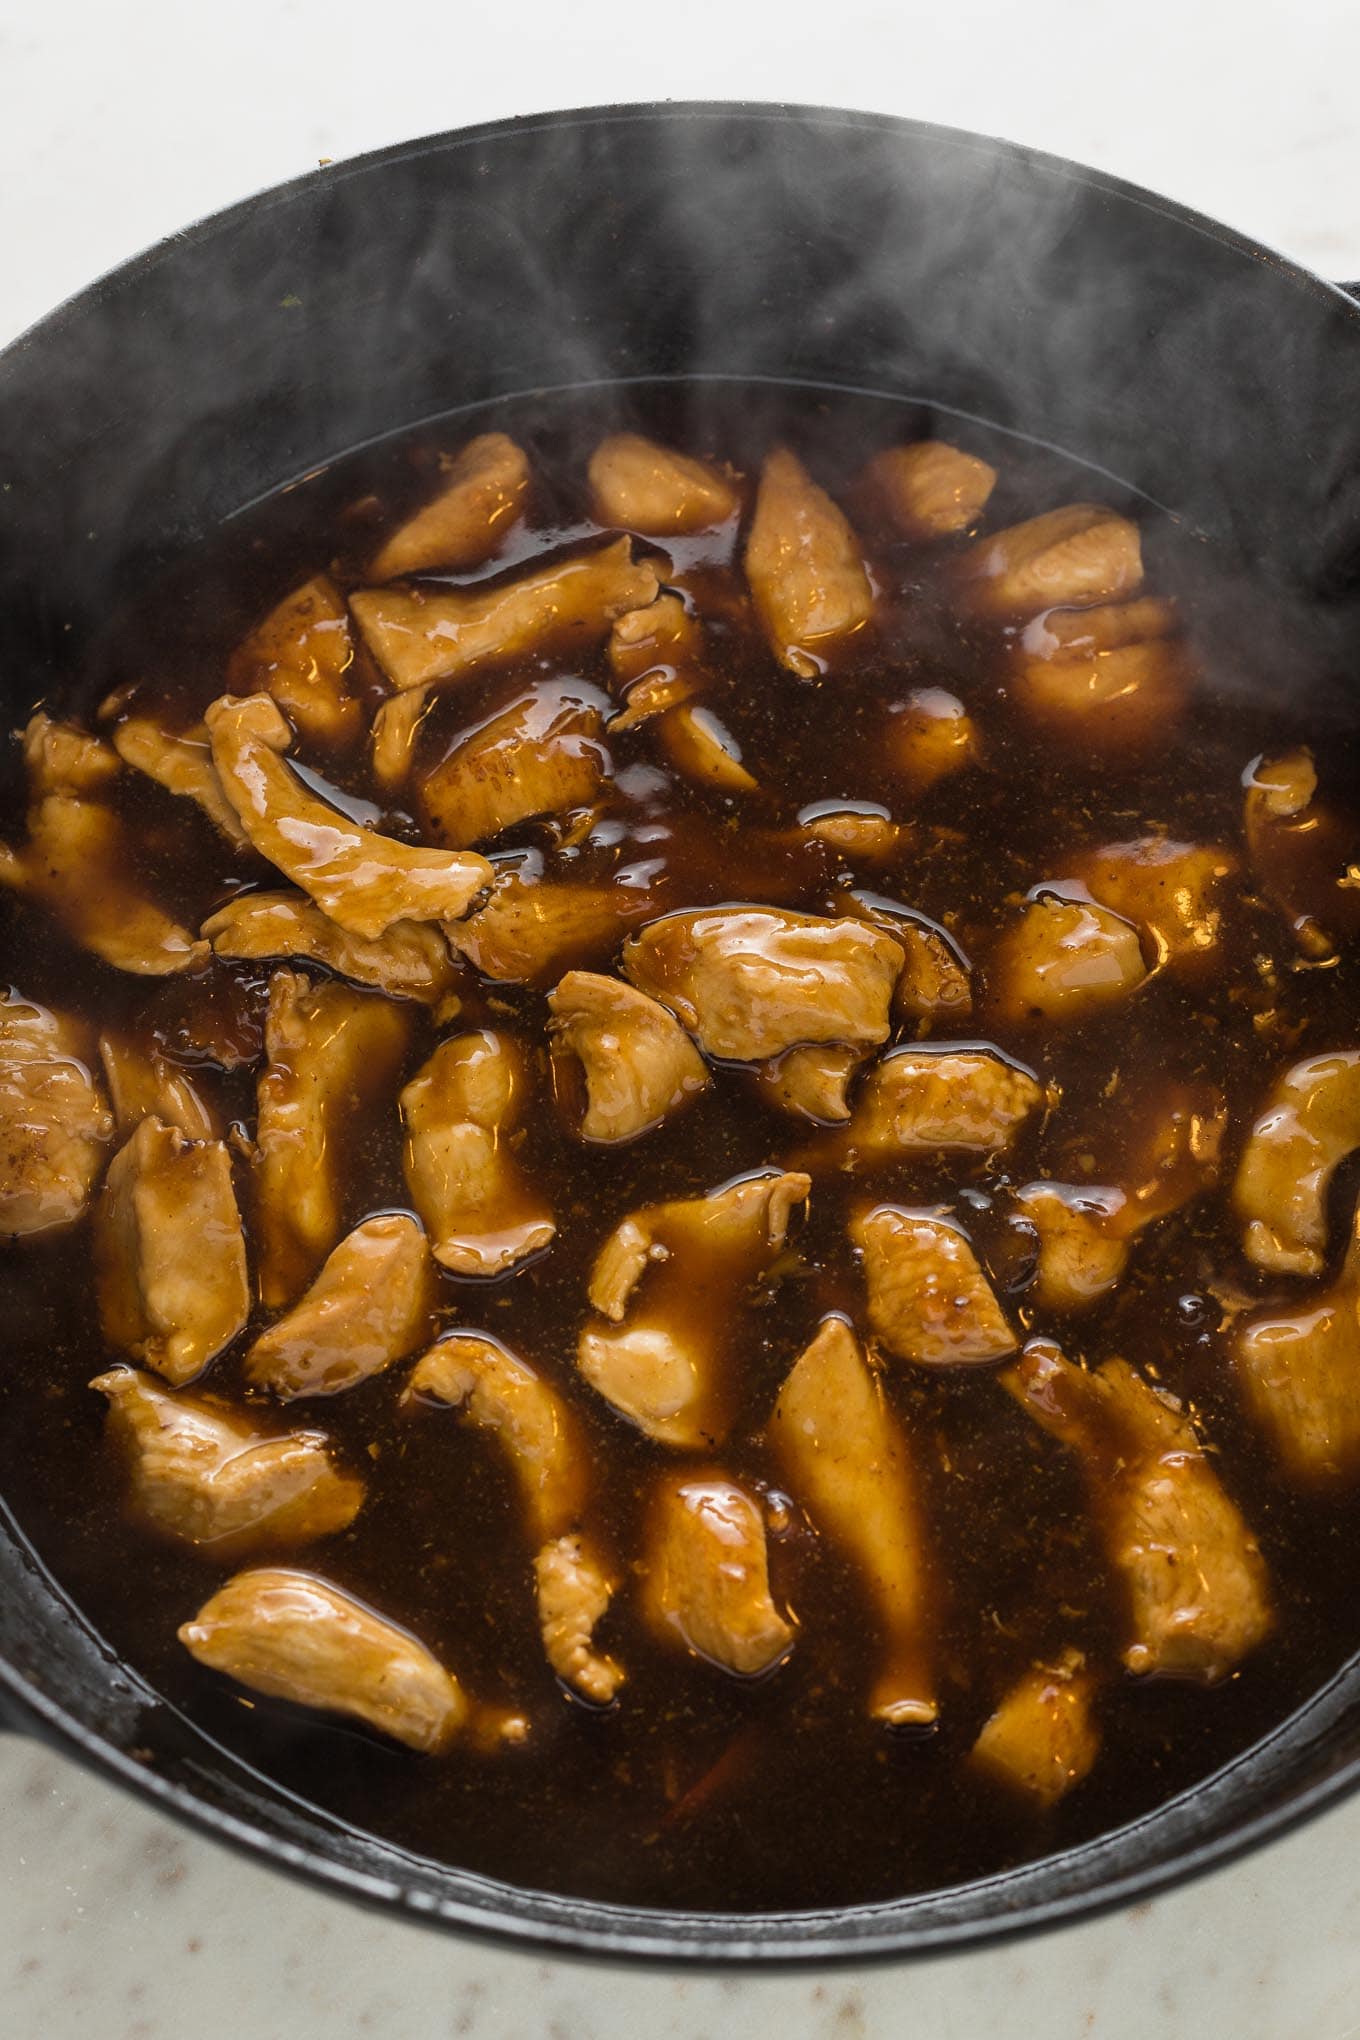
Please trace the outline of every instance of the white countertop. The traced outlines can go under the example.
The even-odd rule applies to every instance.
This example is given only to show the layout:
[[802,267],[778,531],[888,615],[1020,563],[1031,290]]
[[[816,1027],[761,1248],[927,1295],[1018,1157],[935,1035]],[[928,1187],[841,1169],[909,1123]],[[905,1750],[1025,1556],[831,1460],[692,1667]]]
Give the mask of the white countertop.
[[[461,8],[417,0],[234,0],[225,8],[101,0],[0,1],[0,344],[106,267],[210,210],[316,163],[434,130],[527,110],[664,96],[778,99],[877,108],[1010,136],[1108,169],[1205,209],[1333,277],[1360,277],[1360,17],[1353,0],[1225,1],[977,0],[841,0],[826,11],[806,0],[692,0],[676,11],[593,0]],[[718,2040],[779,2030],[793,2040],[974,2040],[980,2033],[1062,2040],[1179,2040],[1203,2027],[1245,2040],[1348,2040],[1360,2021],[1360,1801],[1240,1864],[1146,1906],[1050,1937],[914,1966],[770,1979],[687,1978],[542,1961],[393,1924],[319,1897],[187,1833],[48,1752],[0,1738],[0,2028],[8,2040],[339,2040],[351,2034],[483,2040]]]

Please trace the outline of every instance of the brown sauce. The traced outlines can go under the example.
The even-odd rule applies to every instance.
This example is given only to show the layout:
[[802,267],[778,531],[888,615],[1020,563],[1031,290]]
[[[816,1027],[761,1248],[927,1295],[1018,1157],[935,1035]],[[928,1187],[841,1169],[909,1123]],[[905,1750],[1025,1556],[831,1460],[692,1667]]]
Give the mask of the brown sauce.
[[[84,1228],[0,1256],[0,1490],[49,1570],[116,1652],[216,1740],[332,1815],[419,1854],[539,1889],[687,1909],[818,1907],[889,1898],[990,1873],[1118,1827],[1206,1777],[1279,1723],[1357,1646],[1360,1509],[1353,1494],[1313,1499],[1287,1486],[1238,1405],[1212,1284],[1279,1293],[1244,1261],[1226,1190],[1241,1142],[1273,1073],[1295,1056],[1356,1045],[1357,960],[1350,950],[1329,970],[1296,969],[1282,919],[1237,885],[1213,970],[1191,987],[1169,975],[1089,1022],[995,1029],[1002,1047],[1063,1086],[1062,1112],[991,1165],[944,1155],[885,1168],[873,1188],[910,1204],[952,1201],[967,1218],[1014,1316],[1093,1365],[1117,1353],[1191,1404],[1266,1555],[1278,1617],[1273,1636],[1219,1687],[1133,1679],[1119,1671],[1120,1608],[1075,1464],[980,1369],[941,1374],[890,1363],[889,1394],[917,1443],[935,1588],[940,1721],[932,1735],[889,1733],[863,1710],[878,1639],[864,1587],[795,1507],[770,1546],[775,1593],[799,1623],[788,1663],[748,1684],[658,1644],[625,1586],[601,1631],[630,1674],[617,1706],[597,1712],[568,1699],[543,1660],[517,1498],[493,1443],[446,1413],[398,1409],[404,1366],[296,1415],[327,1430],[370,1491],[351,1529],[283,1562],[316,1570],[410,1628],[479,1695],[523,1709],[532,1726],[524,1747],[422,1758],[334,1722],[246,1695],[194,1664],[174,1635],[225,1574],[129,1521],[91,1377],[120,1358],[101,1342]],[[755,474],[765,447],[786,438],[834,491],[879,447],[929,429],[986,455],[1002,472],[987,529],[1079,497],[1130,509],[1143,526],[1149,589],[1182,600],[1204,677],[1175,748],[1134,770],[1079,771],[1026,728],[1006,700],[997,634],[960,625],[941,576],[954,542],[916,547],[859,522],[880,596],[876,624],[820,683],[792,679],[729,603],[710,706],[760,783],[740,805],[678,779],[644,728],[610,741],[618,793],[590,839],[561,849],[532,822],[494,849],[531,848],[547,874],[637,886],[665,908],[764,898],[822,913],[846,866],[813,850],[790,897],[788,853],[741,833],[782,830],[818,802],[875,804],[915,827],[900,857],[849,880],[944,925],[967,957],[983,958],[1010,900],[1063,871],[1065,850],[1161,827],[1189,841],[1241,844],[1241,772],[1256,753],[1311,741],[1330,799],[1355,798],[1357,734],[1318,725],[1306,660],[1267,591],[1224,583],[1207,546],[1109,481],[1047,451],[870,399],[685,386],[543,398],[356,453],[241,514],[203,554],[117,617],[82,689],[50,710],[88,716],[111,686],[135,681],[190,722],[220,691],[228,651],[266,607],[330,560],[348,582],[380,529],[434,486],[436,453],[493,424],[526,446],[535,476],[532,515],[478,578],[566,550],[593,534],[582,475],[596,437],[623,422]],[[444,1321],[485,1329],[536,1365],[572,1403],[602,1471],[600,1525],[626,1564],[636,1559],[654,1480],[679,1462],[592,1396],[573,1367],[591,1261],[611,1226],[640,1204],[701,1192],[795,1153],[807,1133],[722,1071],[690,1109],[633,1145],[601,1154],[578,1142],[542,1093],[518,1160],[549,1191],[560,1229],[546,1255],[490,1284],[440,1277]],[[1088,1122],[1115,1066],[1132,1081],[1170,1072],[1223,1087],[1231,1124],[1220,1190],[1144,1233],[1109,1304],[1069,1326],[1039,1323],[1024,1294],[1032,1275],[1005,1224],[1007,1186],[1070,1173],[1072,1131]],[[101,1023],[149,1022],[168,1056],[198,1070],[226,1118],[250,1128],[268,965],[214,965],[205,977],[160,983],[121,976],[70,944],[41,910],[0,894],[0,980]],[[800,1279],[762,1285],[726,1339],[734,1428],[711,1462],[767,1494],[783,1485],[761,1433],[780,1383],[827,1308],[863,1309],[844,1230],[851,1184],[828,1175],[795,1235]],[[965,1756],[1000,1695],[1031,1662],[1072,1644],[1100,1671],[1101,1754],[1089,1778],[1049,1812],[1037,1812],[970,1768]],[[192,927],[242,885],[272,882],[258,861],[235,862],[188,806],[130,773],[120,790],[147,886]],[[984,767],[909,800],[876,738],[882,701],[928,685],[959,695],[986,736]],[[528,688],[598,705],[610,696],[603,656],[523,661],[452,688],[422,730],[421,762]],[[395,1108],[364,1127],[345,1222],[407,1204]],[[355,812],[416,840],[415,812],[392,816],[364,769],[299,745],[295,754]],[[716,609],[736,587],[731,531],[672,547],[700,603]],[[544,1040],[541,991],[493,986],[486,1013],[534,1044]],[[1349,1166],[1332,1187],[1329,1270],[1334,1271],[1358,1184]],[[212,1367],[206,1386],[246,1403],[239,1353],[251,1334]],[[1264,1043],[1251,1014],[1273,1001],[1297,1046]],[[436,1038],[420,1016],[408,1076]],[[9,792],[22,804],[16,745]]]

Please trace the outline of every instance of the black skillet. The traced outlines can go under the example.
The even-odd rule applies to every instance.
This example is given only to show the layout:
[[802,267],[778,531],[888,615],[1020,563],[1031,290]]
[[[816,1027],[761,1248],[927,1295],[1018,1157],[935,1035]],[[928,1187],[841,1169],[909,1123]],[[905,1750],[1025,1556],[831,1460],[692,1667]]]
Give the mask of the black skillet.
[[[481,399],[583,382],[694,375],[772,378],[928,399],[1050,443],[1114,473],[1216,540],[1230,561],[1276,581],[1330,643],[1329,668],[1360,672],[1360,316],[1349,297],[1224,228],[1113,179],[997,141],[887,118],[831,111],[695,104],[564,113],[419,141],[309,176],[251,199],[145,254],[89,289],[0,355],[0,683],[11,722],[74,669],[114,590],[126,595],[254,497],[357,444]],[[342,1826],[225,1755],[102,1646],[0,1507],[0,1695],[14,1727],[39,1733],[188,1822],[318,1885],[405,1915],[565,1950],[705,1962],[818,1960],[934,1950],[1090,1914],[1215,1864],[1334,1801],[1360,1777],[1360,1660],[1259,1745],[1195,1790],[1104,1839],[1006,1874],[884,1906],[801,1915],[700,1915],[620,1908],[513,1889],[419,1859]]]

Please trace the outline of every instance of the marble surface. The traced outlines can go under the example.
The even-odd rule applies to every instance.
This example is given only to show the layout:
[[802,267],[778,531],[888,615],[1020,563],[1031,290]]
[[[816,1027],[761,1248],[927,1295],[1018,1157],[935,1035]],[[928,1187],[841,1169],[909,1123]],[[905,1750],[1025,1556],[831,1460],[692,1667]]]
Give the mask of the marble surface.
[[[839,0],[833,14],[809,0],[691,0],[673,25],[655,8],[623,14],[615,0],[458,11],[422,0],[237,0],[221,10],[146,0],[130,11],[99,0],[0,1],[0,343],[110,264],[211,209],[304,168],[415,134],[535,108],[670,96],[784,99],[867,106],[1007,135],[1100,165],[1206,209],[1332,276],[1360,277],[1360,17],[1351,0],[1298,0],[1286,9],[1251,0],[1146,0],[1135,10],[1076,0],[943,0]],[[1058,1935],[922,1965],[804,1977],[708,1979],[546,1962],[389,1923],[320,1898],[179,1829],[49,1752],[0,1737],[0,2030],[11,2040],[316,2039],[371,2033],[407,2040],[620,2040],[644,2027],[654,2040],[717,2040],[778,2030],[796,2040],[970,2040],[983,2031],[1058,2040],[1179,2040],[1203,2024],[1245,2040],[1346,2040],[1360,2029],[1360,1801],[1183,1892]]]

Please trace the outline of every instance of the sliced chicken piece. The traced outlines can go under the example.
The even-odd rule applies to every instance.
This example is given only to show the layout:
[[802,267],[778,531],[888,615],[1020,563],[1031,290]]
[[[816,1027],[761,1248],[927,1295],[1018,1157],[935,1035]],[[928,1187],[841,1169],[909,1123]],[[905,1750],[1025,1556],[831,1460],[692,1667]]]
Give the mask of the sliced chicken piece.
[[631,707],[634,689],[646,679],[664,678],[686,682],[686,692],[692,692],[696,683],[693,670],[698,663],[702,642],[702,627],[681,596],[669,591],[657,595],[648,605],[626,611],[613,622],[607,645],[608,664],[616,690],[623,690]]
[[712,710],[686,702],[665,710],[656,726],[663,751],[680,775],[694,784],[728,795],[747,794],[758,790],[758,782],[742,762],[742,747]]
[[889,1007],[903,955],[895,940],[857,918],[833,920],[769,908],[741,907],[669,914],[625,943],[622,967],[633,982],[670,1008],[709,1056],[738,1061],[763,1061],[803,1043],[880,1044],[890,1032]]
[[384,1214],[366,1219],[337,1244],[300,1300],[256,1339],[245,1359],[248,1381],[284,1399],[342,1394],[409,1355],[429,1336],[435,1293],[428,1243],[420,1226],[407,1214]]
[[395,1085],[410,1037],[410,1010],[336,982],[313,984],[297,973],[279,969],[271,978],[265,1031],[266,1067],[258,1080],[256,1210],[260,1247],[259,1284],[262,1301],[273,1310],[292,1302],[339,1236],[348,1166],[363,1129],[363,1116]]
[[521,516],[531,480],[528,461],[522,449],[502,431],[475,436],[456,456],[441,457],[444,480],[437,494],[388,537],[371,562],[368,578],[377,583],[437,570],[456,571],[479,565],[495,552],[503,536]]
[[868,463],[862,485],[905,537],[920,541],[956,535],[973,527],[985,507],[997,480],[997,472],[988,463],[945,442],[928,440],[883,450]]
[[353,744],[363,730],[363,703],[350,689],[356,649],[345,601],[330,577],[318,575],[292,591],[253,629],[232,654],[226,673],[226,695],[248,696],[263,692],[273,699],[303,737],[331,748]]
[[1089,1307],[1113,1289],[1125,1273],[1130,1253],[1129,1236],[1113,1229],[1127,1201],[1116,1187],[1075,1185],[1044,1180],[1028,1184],[1015,1193],[1015,1205],[1038,1238],[1038,1256],[1034,1283],[1027,1296],[1043,1313],[1073,1314]]
[[737,1483],[717,1474],[663,1479],[654,1499],[643,1567],[644,1613],[659,1636],[738,1676],[755,1677],[769,1670],[789,1653],[795,1630],[775,1604],[770,1591],[765,1523],[759,1502]]
[[922,1153],[1001,1154],[1011,1147],[1028,1121],[1050,1101],[1035,1073],[988,1043],[974,1047],[912,1046],[895,1049],[872,1065],[861,1087],[845,1134],[835,1145],[845,1167],[862,1166]]
[[87,1058],[88,1043],[78,1022],[5,989],[0,995],[0,1236],[29,1236],[69,1225],[84,1215],[115,1124],[101,1086]]
[[112,733],[112,744],[124,763],[148,776],[168,792],[192,800],[236,849],[248,848],[248,840],[235,811],[225,796],[214,766],[206,728],[203,724],[181,734],[164,728],[153,716],[133,715],[118,723]]
[[48,907],[74,940],[119,970],[142,976],[172,975],[200,968],[208,960],[209,948],[146,897],[127,875],[132,860],[128,833],[120,818],[98,797],[122,769],[116,753],[89,735],[38,713],[25,729],[25,754],[29,777],[28,840],[21,852],[0,847],[0,881]]
[[412,1198],[429,1231],[436,1261],[458,1275],[487,1276],[501,1273],[550,1244],[556,1229],[547,1201],[524,1176],[514,1155],[515,1135],[528,1101],[528,1071],[523,1051],[509,1035],[483,1029],[445,1039],[401,1093],[401,1111],[406,1130],[405,1171]]
[[534,1560],[539,1623],[549,1664],[563,1682],[596,1706],[607,1706],[616,1695],[625,1675],[620,1663],[595,1645],[595,1630],[606,1613],[619,1581],[581,1534],[569,1533],[542,1545]]
[[958,697],[940,687],[918,688],[890,709],[885,744],[890,762],[912,793],[921,796],[936,784],[977,763],[980,745],[975,723]]
[[392,694],[377,707],[372,724],[371,760],[373,776],[379,792],[389,797],[397,796],[407,784],[415,759],[422,724],[439,699],[437,690],[431,686]]
[[958,1025],[972,1013],[972,988],[968,961],[947,929],[920,914],[870,892],[852,890],[835,895],[832,905],[836,910],[868,920],[893,938],[904,953],[904,963],[893,998],[893,1016],[922,1023],[925,1032],[938,1021]]
[[978,540],[961,555],[957,569],[958,585],[972,611],[1001,621],[1032,616],[1055,605],[1086,606],[1123,599],[1137,591],[1143,576],[1139,530],[1131,521],[1103,507],[1079,503],[1043,514]]
[[926,1726],[936,1721],[938,1709],[931,1669],[921,1515],[906,1435],[886,1403],[881,1380],[846,1319],[828,1316],[783,1383],[768,1433],[794,1494],[806,1507],[814,1524],[842,1548],[863,1577],[883,1630],[886,1660],[871,1691],[870,1713],[893,1725]]
[[1360,1467],[1360,1211],[1357,1207],[1346,1259],[1337,1281],[1322,1294],[1313,1294],[1295,1311],[1276,1306],[1246,1319],[1236,1331],[1235,1366],[1245,1404],[1256,1423],[1269,1439],[1289,1475],[1298,1485],[1332,1486],[1353,1480]]
[[708,1086],[712,1079],[705,1063],[673,1015],[646,994],[617,979],[581,970],[565,974],[549,997],[557,1067],[563,1058],[574,1058],[584,1080],[586,1103],[578,1128],[583,1139],[610,1144],[630,1141],[655,1127]]
[[313,1431],[266,1433],[220,1400],[168,1393],[148,1376],[119,1367],[90,1382],[109,1402],[108,1434],[128,1465],[132,1502],[143,1519],[217,1563],[237,1560],[254,1548],[307,1544],[348,1527],[366,1494],[363,1481],[336,1469],[324,1434]]
[[646,1206],[621,1222],[600,1249],[590,1278],[590,1303],[606,1322],[588,1321],[579,1337],[577,1360],[581,1374],[616,1410],[652,1438],[670,1445],[695,1447],[718,1442],[727,1427],[731,1391],[724,1362],[743,1294],[772,1266],[784,1244],[791,1212],[810,1194],[810,1179],[803,1174],[767,1172],[729,1185],[704,1197]]
[[1048,1341],[1034,1340],[998,1379],[1039,1426],[1078,1454],[1109,1564],[1123,1584],[1127,1599],[1127,1636],[1122,1661],[1133,1673],[1180,1677],[1210,1684],[1228,1675],[1273,1626],[1266,1570],[1258,1544],[1206,1458],[1194,1425],[1175,1399],[1149,1386],[1123,1359],[1112,1359],[1094,1374],[1073,1365]]
[[660,575],[654,561],[634,561],[630,539],[622,538],[605,547],[526,572],[509,580],[462,589],[368,589],[352,594],[349,607],[366,643],[392,687],[402,691],[447,682],[490,660],[504,661],[543,651],[556,651],[567,657],[602,643],[615,617],[651,602],[659,591]]
[[1340,1163],[1360,1146],[1360,1049],[1312,1056],[1290,1067],[1276,1080],[1247,1138],[1233,1188],[1234,1205],[1244,1224],[1243,1250],[1253,1263],[1272,1272],[1316,1275],[1322,1271],[1326,1249],[1326,1199],[1332,1176]]
[[912,830],[893,821],[886,809],[866,804],[861,806],[841,805],[830,807],[820,803],[799,815],[800,832],[812,840],[824,843],[852,864],[876,864],[890,861],[909,847],[912,841]]
[[1333,811],[1317,797],[1317,775],[1311,751],[1301,748],[1288,753],[1255,759],[1245,774],[1244,827],[1251,869],[1262,893],[1289,924],[1295,945],[1304,958],[1321,962],[1334,957],[1342,940],[1360,932],[1360,829],[1353,818]]
[[200,1141],[216,1139],[224,1132],[218,1116],[187,1074],[166,1059],[155,1046],[148,1047],[130,1034],[105,1030],[99,1037],[98,1049],[118,1134],[122,1139],[130,1136],[145,1117],[153,1116],[178,1129],[190,1140]]
[[996,1017],[1012,1023],[1037,1020],[1077,1021],[1128,996],[1144,982],[1148,974],[1137,929],[1119,915],[1102,906],[1047,894],[1029,901],[1019,919],[1005,930],[993,947],[987,966],[989,1004]]
[[1068,1648],[1053,1665],[1035,1664],[1007,1693],[980,1732],[970,1755],[973,1765],[1046,1811],[1087,1776],[1099,1754],[1100,1736],[1093,1709],[1095,1682],[1080,1651]]
[[788,450],[772,451],[764,465],[745,554],[745,570],[762,628],[779,663],[801,678],[814,678],[824,670],[824,652],[865,625],[873,613],[873,591],[852,529],[841,511]]
[[596,521],[605,527],[619,527],[650,536],[684,535],[707,530],[732,518],[740,507],[740,495],[732,480],[714,467],[636,434],[622,433],[603,439],[591,457],[588,473]]
[[1238,867],[1231,851],[1157,837],[1141,837],[1080,853],[1069,863],[1070,876],[1086,886],[1093,901],[1137,926],[1153,947],[1158,966],[1192,964],[1211,959],[1222,937],[1222,888]]
[[344,930],[301,893],[273,890],[237,896],[202,924],[202,931],[218,957],[233,960],[301,959],[314,962],[358,984],[380,990],[389,997],[430,1005],[441,1004],[461,981],[461,974],[438,927],[417,921],[394,921],[379,938],[367,940]]
[[492,867],[478,854],[413,847],[367,829],[307,790],[283,759],[292,741],[288,725],[268,695],[237,699],[227,696],[213,703],[206,714],[217,772],[254,848],[311,898],[346,931],[372,940],[398,921],[458,919],[493,877]]
[[945,1211],[881,1204],[862,1208],[850,1219],[850,1240],[862,1258],[870,1326],[877,1340],[896,1357],[930,1367],[986,1364],[1014,1352],[1018,1342],[963,1229]]
[[660,667],[641,678],[629,688],[625,705],[609,717],[606,727],[611,735],[620,734],[666,716],[669,711],[689,701],[697,690],[697,682],[692,674]]
[[100,1316],[105,1339],[178,1387],[194,1377],[243,1330],[251,1307],[245,1241],[233,1186],[230,1152],[222,1141],[191,1142],[176,1128],[153,1117],[145,1118],[111,1163],[95,1212],[94,1259]]
[[419,1752],[436,1755],[448,1748],[468,1720],[469,1704],[459,1683],[416,1638],[329,1583],[306,1573],[280,1568],[259,1568],[235,1574],[178,1632],[179,1639],[199,1662],[260,1694],[359,1720]]
[[795,1116],[819,1124],[839,1124],[851,1117],[848,1089],[850,1081],[864,1060],[863,1051],[838,1044],[795,1047],[776,1059],[758,1066],[755,1072],[757,1088],[768,1103]]
[[1194,663],[1178,636],[1175,605],[1151,598],[1081,610],[1053,610],[1034,618],[1021,635],[1011,657],[1010,696],[1027,720],[1055,745],[1095,765],[1134,764],[1159,753],[1183,716],[1195,677]]
[[576,682],[539,680],[527,688],[498,713],[457,737],[442,759],[419,780],[420,816],[433,836],[455,848],[470,847],[536,816],[559,815],[588,806],[598,798],[611,764],[602,740],[603,719],[598,707]]
[[537,878],[518,868],[499,873],[485,905],[461,922],[444,924],[450,946],[486,977],[499,982],[548,987],[568,968],[605,961],[616,951],[627,929],[656,912],[654,895],[617,885],[577,883]]

